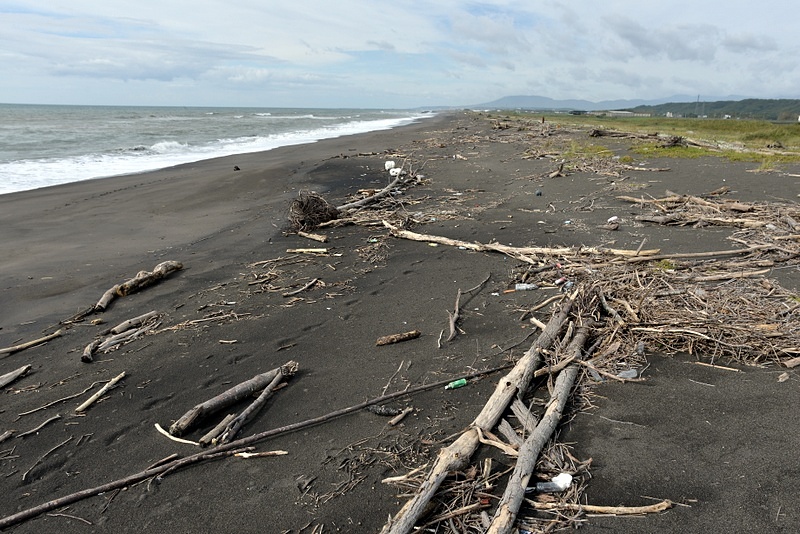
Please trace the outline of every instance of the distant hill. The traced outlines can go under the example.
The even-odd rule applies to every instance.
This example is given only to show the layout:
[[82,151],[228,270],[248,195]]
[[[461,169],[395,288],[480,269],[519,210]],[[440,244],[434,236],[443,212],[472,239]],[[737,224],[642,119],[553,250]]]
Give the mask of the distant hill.
[[629,109],[633,107],[648,105],[657,105],[672,102],[689,102],[696,98],[686,95],[676,95],[666,98],[651,100],[611,100],[596,102],[578,99],[558,100],[541,96],[523,96],[519,95],[504,97],[494,101],[470,106],[474,109],[518,109],[548,111],[552,110],[567,111],[574,110],[593,111]]
[[800,100],[794,99],[746,99],[742,100],[727,100],[710,102],[672,103],[667,103],[655,105],[642,105],[626,108],[627,110],[659,116],[667,115],[688,117],[705,116],[712,118],[723,118],[727,116],[734,118],[791,121],[797,121],[800,116]]
[[686,117],[705,116],[713,118],[723,118],[728,115],[735,118],[796,121],[800,115],[800,100],[786,99],[756,99],[733,96],[722,98],[709,98],[704,101],[698,101],[696,96],[679,95],[653,100],[611,100],[596,102],[586,100],[574,99],[559,100],[546,97],[533,95],[528,96],[519,95],[503,97],[495,101],[469,106],[474,109],[494,109],[544,111],[571,111],[575,110],[590,111],[625,110],[650,114],[656,116],[664,116],[669,113],[677,117]]

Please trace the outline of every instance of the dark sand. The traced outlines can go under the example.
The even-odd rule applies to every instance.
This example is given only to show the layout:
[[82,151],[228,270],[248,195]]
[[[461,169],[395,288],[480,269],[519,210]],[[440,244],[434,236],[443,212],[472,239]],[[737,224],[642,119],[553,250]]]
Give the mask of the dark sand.
[[[357,189],[386,185],[385,153],[411,154],[430,182],[407,192],[408,213],[423,212],[428,222],[415,230],[460,239],[521,245],[600,245],[615,239],[615,248],[637,248],[643,237],[666,252],[729,249],[728,230],[624,226],[611,237],[595,228],[613,214],[626,218],[633,209],[603,190],[608,180],[586,172],[551,180],[531,179],[553,170],[548,161],[520,158],[526,146],[515,137],[492,131],[486,119],[455,113],[399,129],[207,161],[154,172],[0,196],[0,346],[14,345],[56,330],[58,323],[97,301],[105,290],[164,260],[181,260],[186,268],[157,285],[116,301],[101,316],[106,325],[75,324],[50,343],[0,358],[0,375],[30,363],[33,371],[2,391],[0,430],[27,431],[59,413],[62,417],[33,435],[0,443],[0,475],[2,517],[65,495],[131,475],[172,454],[190,455],[198,449],[168,440],[153,429],[156,422],[166,427],[192,406],[241,381],[295,359],[301,370],[244,431],[245,436],[347,407],[388,392],[503,364],[510,356],[498,349],[520,343],[530,332],[513,309],[545,299],[540,291],[502,295],[516,262],[505,256],[390,239],[387,260],[373,265],[356,252],[387,234],[383,229],[354,226],[326,230],[332,255],[279,267],[272,292],[249,282],[267,270],[252,263],[285,256],[288,248],[322,246],[294,235],[283,236],[288,205],[301,189],[317,189],[337,205]],[[795,409],[800,396],[798,376],[778,383],[779,368],[743,367],[740,374],[701,367],[690,358],[650,355],[645,383],[596,385],[597,409],[577,414],[561,435],[579,459],[594,459],[586,500],[597,505],[645,505],[664,498],[685,504],[658,515],[633,518],[586,518],[585,532],[796,532],[800,522],[798,468],[794,449],[800,438]],[[475,417],[493,390],[497,374],[452,391],[432,390],[389,403],[394,407],[414,406],[415,410],[399,427],[388,427],[386,418],[363,411],[259,443],[258,450],[287,450],[287,456],[245,460],[233,457],[195,465],[156,480],[78,502],[54,515],[42,515],[12,528],[16,532],[297,532],[323,524],[326,532],[376,532],[405,500],[379,481],[421,465]],[[727,184],[739,200],[798,199],[800,179],[781,173],[751,174],[756,165],[709,159],[649,162],[673,168],[669,173],[633,174],[656,197],[666,190],[697,195]],[[240,317],[149,335],[84,365],[80,352],[103,328],[152,310],[164,313],[163,328],[223,311]],[[79,417],[72,411],[89,393],[22,417],[16,415],[82,391],[125,370],[128,377],[101,402]],[[436,345],[458,290],[472,288],[491,273],[490,283],[464,304],[463,334],[440,350]],[[376,337],[415,329],[423,332],[419,340],[375,348]],[[314,278],[324,281],[291,306],[281,294]],[[796,268],[770,274],[789,289],[800,286]],[[48,455],[22,479],[39,458],[71,436],[72,440]],[[530,346],[530,339],[509,352],[514,359]],[[197,440],[209,424],[185,437]],[[593,211],[580,210],[594,198]],[[613,145],[623,155],[624,141]]]

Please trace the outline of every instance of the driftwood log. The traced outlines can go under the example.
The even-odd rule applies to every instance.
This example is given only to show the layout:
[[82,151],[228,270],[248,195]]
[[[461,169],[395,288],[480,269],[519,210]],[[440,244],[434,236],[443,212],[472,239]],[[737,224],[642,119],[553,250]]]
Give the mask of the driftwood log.
[[379,337],[376,341],[376,346],[380,346],[402,342],[418,338],[421,334],[421,332],[416,330],[411,331]]
[[152,285],[163,279],[170,274],[183,268],[183,263],[171,260],[160,263],[151,271],[141,271],[134,277],[120,284],[115,285],[105,292],[101,298],[94,306],[94,311],[105,311],[107,308],[116,297],[123,297]]
[[381,532],[385,534],[406,534],[412,531],[416,523],[427,507],[430,501],[450,471],[458,469],[467,463],[480,443],[480,434],[491,430],[498,422],[514,396],[527,390],[535,371],[541,360],[541,351],[549,347],[553,344],[568,318],[574,302],[574,297],[564,303],[558,313],[548,322],[547,327],[509,373],[500,380],[488,402],[466,431],[450,445],[440,451],[430,472],[415,493],[412,499],[406,502],[399,512],[385,524]]
[[290,376],[297,370],[298,362],[290,361],[282,366],[256,376],[233,387],[206,401],[195,406],[186,413],[170,426],[169,433],[175,436],[181,436],[201,418],[226,408],[267,387],[278,375]]
[[0,389],[12,383],[27,374],[32,367],[31,365],[26,365],[13,371],[0,376]]
[[[529,435],[520,448],[516,464],[505,491],[499,503],[492,522],[486,534],[511,534],[521,504],[524,500],[527,486],[541,451],[554,432],[558,425],[579,371],[579,364],[573,363],[558,375],[547,410],[533,432]],[[568,356],[578,360],[589,333],[589,327],[581,326],[577,330],[567,350]]]
[[256,415],[268,400],[285,377],[294,375],[299,365],[295,362],[289,362],[294,366],[284,365],[269,384],[264,389],[254,402],[250,404],[247,408],[229,422],[222,433],[217,442],[221,444],[233,441],[246,423]]

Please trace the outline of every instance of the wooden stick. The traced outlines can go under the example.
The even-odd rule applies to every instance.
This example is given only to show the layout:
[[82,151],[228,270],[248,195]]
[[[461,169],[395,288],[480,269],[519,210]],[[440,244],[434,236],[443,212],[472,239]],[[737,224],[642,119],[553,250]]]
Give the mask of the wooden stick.
[[662,512],[673,507],[674,503],[668,499],[652,505],[632,507],[626,506],[604,506],[573,503],[544,503],[526,499],[526,502],[537,510],[548,511],[572,511],[614,515],[638,515]]
[[422,234],[399,228],[383,220],[384,226],[388,228],[393,236],[400,238],[416,241],[436,243],[476,251],[490,251],[502,253],[519,260],[534,264],[534,260],[529,256],[542,255],[574,255],[579,254],[594,255],[631,256],[641,258],[653,256],[659,253],[661,249],[655,249],[638,251],[630,250],[592,247],[583,247],[579,248],[567,247],[554,248],[548,247],[516,247],[494,243],[485,244],[456,240],[436,235]]
[[243,452],[235,453],[234,456],[246,459],[255,458],[273,457],[278,456],[289,455],[288,451],[280,450],[272,450],[274,451],[251,452]]
[[200,446],[200,443],[185,439],[176,437],[170,434],[157,422],[154,425],[155,429],[161,434],[173,441],[180,443],[197,446]]
[[772,269],[763,269],[761,270],[724,273],[713,275],[699,276],[691,278],[691,281],[696,282],[715,281],[746,278],[760,276],[769,273]]
[[323,235],[306,232],[302,231],[298,231],[297,234],[302,237],[316,241],[326,243],[328,240],[327,236]]
[[[359,411],[366,407],[416,393],[442,387],[454,379],[450,377],[440,381],[418,386],[372,399],[365,402],[302,421],[269,430],[216,447],[205,452],[178,459],[95,487],[84,489],[21,511],[11,515],[0,518],[0,530],[10,527],[42,514],[80,501],[87,498],[120,489],[155,476],[163,475],[167,471],[171,472],[203,461],[222,457],[222,453],[233,451],[241,447],[257,443],[276,436],[314,426],[345,415]],[[509,364],[473,373],[458,378],[476,378],[507,369],[512,366]]]
[[273,394],[276,388],[285,376],[290,376],[296,373],[298,365],[295,363],[294,369],[288,370],[286,374],[282,373],[278,373],[270,383],[264,389],[254,402],[253,402],[240,414],[233,419],[228,425],[218,440],[218,443],[223,444],[234,440],[245,423],[256,414]]
[[48,424],[61,418],[60,414],[56,414],[56,415],[46,420],[35,428],[19,434],[17,437],[20,438],[36,433]]
[[385,187],[375,194],[360,200],[349,203],[336,207],[339,212],[342,212],[362,207],[375,202],[390,194],[406,177],[401,173]]
[[314,278],[309,282],[302,287],[298,289],[281,294],[284,297],[288,297],[296,295],[310,288],[316,284],[319,280],[318,278]]
[[151,311],[139,316],[125,321],[112,328],[103,334],[119,334],[127,331],[132,328],[140,326],[150,319],[159,315],[158,311]]
[[378,338],[376,342],[376,346],[380,346],[402,342],[418,338],[422,333],[414,329],[413,331],[389,335]]
[[[487,534],[510,534],[513,528],[520,507],[524,499],[527,486],[541,451],[557,427],[578,374],[579,366],[573,363],[558,375],[547,410],[533,432],[527,438],[520,449],[515,468],[509,480],[503,496],[500,501]],[[577,330],[567,350],[571,357],[578,358],[589,334],[589,327],[581,326]]]
[[235,414],[227,414],[215,427],[200,438],[199,443],[201,447],[206,447],[212,444],[216,444],[216,438],[224,432],[228,425],[236,416]]
[[541,360],[540,352],[553,344],[569,316],[574,300],[570,299],[563,304],[559,313],[553,316],[546,328],[509,373],[500,380],[488,402],[466,431],[453,443],[440,451],[431,470],[411,500],[407,501],[398,513],[385,524],[381,532],[385,534],[406,534],[410,532],[449,472],[464,466],[477,448],[479,443],[478,427],[484,431],[490,431],[498,422],[503,412],[516,394],[527,390],[535,370]]
[[87,409],[101,397],[116,385],[120,381],[126,376],[126,372],[122,372],[107,383],[99,390],[83,403],[75,409],[75,413],[81,413]]
[[22,480],[25,481],[28,474],[40,463],[50,454],[59,448],[71,441],[75,436],[71,436],[65,440],[49,450],[36,461],[22,476]]
[[6,441],[12,437],[15,431],[13,430],[9,430],[4,432],[0,435],[0,443],[2,443]]
[[287,249],[286,253],[309,254],[328,254],[328,248],[298,248],[296,249]]
[[31,365],[26,365],[21,367],[14,371],[5,374],[0,377],[0,389],[12,383],[27,374],[32,367]]
[[401,422],[409,413],[413,412],[414,408],[412,407],[405,407],[401,412],[401,413],[392,418],[388,423],[389,426],[395,426]]
[[289,361],[283,366],[258,375],[231,388],[210,399],[195,406],[170,426],[169,433],[175,436],[179,436],[183,434],[196,422],[203,417],[226,408],[263,389],[278,375],[282,373],[284,367],[288,370],[298,365],[295,361]]
[[10,354],[38,345],[42,344],[48,341],[61,336],[64,331],[60,329],[55,332],[51,334],[45,336],[28,342],[13,346],[0,349],[0,355]]

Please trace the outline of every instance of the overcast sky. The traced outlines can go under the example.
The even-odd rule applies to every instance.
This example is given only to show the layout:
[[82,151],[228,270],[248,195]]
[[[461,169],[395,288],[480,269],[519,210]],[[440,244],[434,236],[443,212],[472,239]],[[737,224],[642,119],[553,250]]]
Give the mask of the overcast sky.
[[668,0],[566,0],[554,1],[360,0],[137,0],[129,3],[111,0],[0,0],[0,102],[17,103],[301,107],[406,107],[477,104],[510,95],[534,95],[591,100],[657,98],[678,94],[699,95],[704,99],[733,95],[763,98],[800,98],[800,8],[795,0]]

